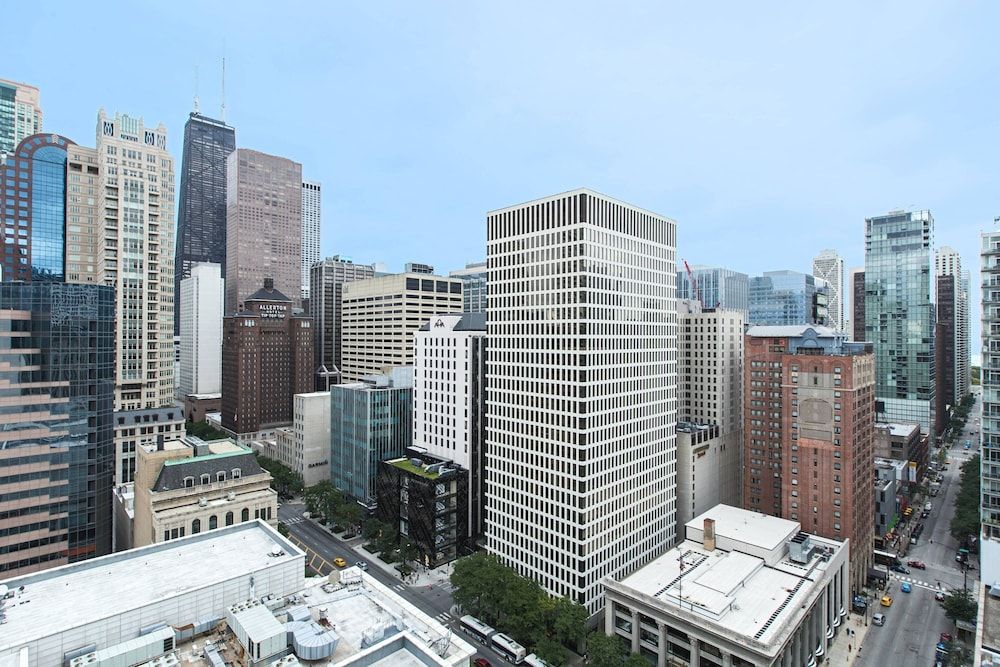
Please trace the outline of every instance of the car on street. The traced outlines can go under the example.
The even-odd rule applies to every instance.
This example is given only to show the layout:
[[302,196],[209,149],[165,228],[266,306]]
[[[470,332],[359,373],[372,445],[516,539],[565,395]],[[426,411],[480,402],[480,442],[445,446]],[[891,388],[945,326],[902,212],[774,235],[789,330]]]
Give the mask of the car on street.
[[886,595],[881,598],[880,602],[881,606],[886,607],[890,607],[893,603],[893,599],[890,595]]
[[945,598],[945,593],[941,591],[937,591],[935,594],[935,600],[938,601],[943,601]]
[[909,567],[922,570],[926,569],[926,564],[919,560],[910,560],[906,562]]
[[879,626],[883,626],[885,622],[885,615],[881,613],[875,613],[872,618],[874,625]]
[[334,565],[339,568],[343,568],[347,567],[347,563],[345,559],[341,557],[336,557],[333,561]]
[[911,593],[912,589],[911,584],[908,582],[902,582],[900,588],[903,593]]
[[358,561],[356,564],[357,567],[363,571],[367,571],[369,568],[368,564],[364,561]]
[[910,570],[903,566],[898,564],[894,564],[890,566],[891,571],[901,574],[910,574]]
[[490,661],[482,657],[477,657],[473,662],[474,667],[491,667]]
[[939,637],[939,641],[943,642],[947,642],[952,641],[953,638],[951,634],[946,632],[942,632]]

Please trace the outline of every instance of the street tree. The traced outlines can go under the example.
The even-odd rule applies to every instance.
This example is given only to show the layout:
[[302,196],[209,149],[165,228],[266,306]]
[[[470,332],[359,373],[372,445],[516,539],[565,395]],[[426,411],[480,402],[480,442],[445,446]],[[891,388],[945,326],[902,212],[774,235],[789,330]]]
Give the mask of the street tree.
[[576,646],[586,637],[586,623],[588,616],[586,608],[582,605],[566,597],[553,598],[550,608],[547,625],[551,628],[552,636],[557,642],[569,646]]
[[543,637],[534,645],[534,651],[535,655],[546,663],[555,667],[560,667],[566,661],[567,655],[567,650],[560,644],[547,637]]
[[977,614],[977,603],[968,589],[954,589],[939,603],[944,610],[946,615],[953,623],[957,623],[959,620],[970,623],[975,623]]
[[624,662],[624,667],[649,667],[649,662],[638,653],[633,653],[628,656]]
[[588,664],[594,667],[622,667],[626,654],[623,644],[617,637],[606,635],[599,631],[590,635],[587,640]]

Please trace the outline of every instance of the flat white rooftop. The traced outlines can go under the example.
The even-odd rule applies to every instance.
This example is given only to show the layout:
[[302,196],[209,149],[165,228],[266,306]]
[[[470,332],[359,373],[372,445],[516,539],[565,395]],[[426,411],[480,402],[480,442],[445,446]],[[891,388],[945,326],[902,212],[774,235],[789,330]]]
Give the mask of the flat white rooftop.
[[[85,625],[191,591],[235,578],[255,570],[301,557],[304,553],[261,520],[239,524],[177,540],[147,546],[4,581],[15,595],[6,605],[6,623],[0,636],[0,650],[23,645],[39,638]],[[283,555],[271,555],[283,550]]]
[[702,531],[705,519],[713,519],[715,523],[715,532],[717,539],[725,538],[764,550],[771,551],[780,547],[800,530],[800,523],[728,505],[720,504],[694,518],[686,524],[686,535],[691,535],[691,530]]

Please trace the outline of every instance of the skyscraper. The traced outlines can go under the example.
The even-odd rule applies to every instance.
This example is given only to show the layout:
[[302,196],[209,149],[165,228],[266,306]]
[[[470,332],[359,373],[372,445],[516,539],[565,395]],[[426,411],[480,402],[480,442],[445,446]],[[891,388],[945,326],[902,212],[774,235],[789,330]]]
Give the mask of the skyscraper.
[[825,325],[828,315],[825,281],[818,281],[813,275],[787,270],[768,272],[750,279],[748,324],[771,326],[811,324]]
[[464,269],[454,270],[449,273],[449,277],[458,278],[463,281],[463,312],[473,313],[486,312],[487,302],[487,271],[486,262],[467,263]]
[[72,283],[99,284],[101,280],[101,269],[98,260],[103,239],[103,212],[97,209],[101,159],[94,148],[72,144],[67,147],[66,203],[67,247],[65,257],[66,281]]
[[866,219],[865,253],[865,338],[874,344],[876,359],[876,395],[886,421],[920,423],[925,433],[930,433],[934,420],[935,378],[934,349],[934,306],[932,299],[930,248],[932,244],[934,218],[928,210],[909,212],[898,211]]
[[39,89],[31,85],[0,79],[0,159],[6,153],[12,153],[23,139],[31,135],[42,132],[42,113]]
[[313,264],[320,260],[321,210],[321,183],[312,181],[302,181],[301,226],[301,299],[308,299],[310,295],[310,270]]
[[181,344],[180,375],[178,379],[178,392],[181,397],[193,394],[222,394],[222,338],[224,283],[220,265],[206,262],[194,264],[190,270],[190,275],[181,281],[180,304]]
[[677,299],[699,300],[705,308],[718,308],[739,311],[745,320],[749,313],[749,278],[746,274],[724,268],[697,265],[690,268],[694,279],[694,290],[687,271],[677,271]]
[[981,582],[1000,582],[1000,229],[982,233],[981,242],[981,275],[982,297],[981,345],[982,417],[981,441],[982,539],[980,547]]
[[852,295],[851,306],[851,317],[850,328],[852,336],[852,340],[860,342],[866,340],[865,323],[865,272],[863,268],[856,268],[851,270],[850,275],[850,290]]
[[487,217],[487,259],[491,284],[488,299],[487,420],[486,445],[487,550],[553,594],[572,597],[594,614],[603,606],[601,578],[624,576],[662,552],[675,539],[675,452],[677,321],[675,297],[676,222],[584,188],[491,212]]
[[0,282],[0,380],[4,387],[7,407],[0,451],[0,495],[3,499],[4,533],[0,543],[0,579],[110,553],[112,545],[113,429],[112,425],[115,382],[115,294],[111,287],[50,282],[18,283]]
[[[235,149],[235,129],[221,121],[213,119],[192,111],[185,125],[178,208],[177,237],[175,256],[175,294],[180,294],[180,281],[189,276],[193,264],[201,262],[210,262],[224,268],[226,263],[226,234],[227,230],[226,195],[227,179],[226,172],[227,158]],[[174,332],[179,333],[180,306],[174,313]]]
[[310,284],[309,314],[314,323],[316,339],[316,350],[315,367],[317,374],[317,390],[327,390],[329,382],[338,383],[342,365],[341,350],[343,292],[345,283],[374,277],[374,266],[367,264],[355,264],[350,257],[337,255],[313,264],[310,273]]
[[173,335],[174,285],[174,175],[173,160],[167,149],[166,127],[161,124],[155,128],[147,128],[141,119],[122,114],[110,117],[101,109],[97,122],[97,155],[103,160],[98,187],[98,210],[103,212],[99,262],[103,284],[115,287],[117,303],[117,361],[115,411],[149,409],[171,404],[174,400]]
[[[942,246],[935,255],[935,267],[936,285],[941,285],[940,276],[952,276],[954,284],[945,308],[953,309],[952,334],[948,343],[951,349],[947,354],[952,360],[953,367],[949,372],[953,380],[946,385],[950,388],[949,395],[944,398],[947,404],[957,405],[969,391],[971,382],[971,359],[969,309],[970,285],[969,271],[963,271],[960,254],[951,247]],[[939,291],[935,299],[940,317],[943,298]]]
[[846,301],[844,277],[844,260],[837,254],[836,250],[828,249],[823,251],[813,259],[812,275],[826,281],[829,287],[827,308],[828,312],[828,325],[839,331],[845,331],[846,308],[845,307]]
[[851,580],[854,593],[864,587],[871,562],[874,536],[874,498],[875,360],[869,343],[847,342],[844,334],[823,326],[751,326],[746,335],[746,369],[744,376],[744,507],[752,510],[801,522],[804,530],[832,539],[851,540]]
[[240,148],[230,154],[227,163],[226,301],[225,310],[227,316],[236,313],[245,299],[259,289],[267,278],[273,279],[274,288],[291,298],[293,307],[300,306],[302,282],[301,269],[302,180],[300,164],[285,158]]

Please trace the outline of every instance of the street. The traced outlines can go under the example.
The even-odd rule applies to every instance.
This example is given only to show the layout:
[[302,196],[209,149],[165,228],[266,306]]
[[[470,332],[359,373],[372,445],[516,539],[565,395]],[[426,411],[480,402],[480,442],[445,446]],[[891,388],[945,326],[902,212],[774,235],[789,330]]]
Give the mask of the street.
[[332,561],[338,557],[344,558],[350,566],[362,559],[370,565],[366,573],[397,594],[464,638],[494,665],[505,664],[504,660],[489,648],[479,645],[474,639],[461,631],[454,612],[450,584],[424,585],[408,585],[403,583],[398,575],[386,571],[370,557],[354,550],[354,545],[361,546],[364,541],[360,538],[346,542],[333,535],[323,527],[303,515],[305,508],[301,502],[288,502],[278,508],[278,519],[288,527],[293,541],[306,552],[306,564],[324,577],[336,569]]
[[[888,593],[894,601],[890,608],[881,607],[876,600],[872,613],[884,613],[887,619],[884,626],[871,628],[861,649],[858,664],[864,666],[892,667],[914,665],[933,665],[935,661],[935,646],[942,632],[955,633],[955,628],[933,597],[937,589],[946,590],[963,587],[963,573],[955,558],[959,545],[950,535],[949,528],[954,512],[954,504],[958,491],[961,464],[977,453],[979,438],[970,434],[980,429],[975,420],[979,413],[978,399],[965,429],[947,453],[951,464],[942,471],[944,478],[938,496],[927,498],[935,505],[930,516],[924,519],[925,527],[917,545],[911,545],[903,561],[916,559],[925,562],[927,570],[912,569],[909,575],[891,573]],[[968,588],[976,588],[977,569],[968,572]],[[911,581],[912,592],[908,594],[900,590],[901,581]],[[973,444],[970,450],[964,450],[961,443],[970,439]]]

